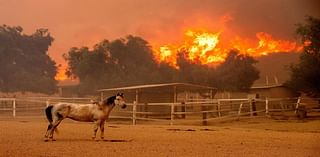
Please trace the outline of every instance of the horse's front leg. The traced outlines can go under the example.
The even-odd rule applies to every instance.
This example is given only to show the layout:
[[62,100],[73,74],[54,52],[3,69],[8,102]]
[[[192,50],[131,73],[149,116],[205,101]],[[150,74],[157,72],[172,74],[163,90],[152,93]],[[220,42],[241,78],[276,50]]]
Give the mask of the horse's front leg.
[[103,139],[104,139],[104,128],[105,120],[102,120],[100,124],[100,132],[101,130],[100,138]]
[[97,131],[101,122],[100,120],[96,120],[95,122],[94,120],[93,131],[92,139],[95,140]]

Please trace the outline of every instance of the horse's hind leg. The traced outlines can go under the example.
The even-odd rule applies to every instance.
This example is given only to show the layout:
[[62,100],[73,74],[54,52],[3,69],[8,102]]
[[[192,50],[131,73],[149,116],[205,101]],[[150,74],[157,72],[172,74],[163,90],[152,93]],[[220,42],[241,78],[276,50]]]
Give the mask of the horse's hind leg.
[[[48,134],[50,140],[51,139],[52,141],[56,141],[55,140],[53,137],[54,132],[57,127],[61,122],[63,119],[62,117],[58,117],[57,119],[52,122],[50,127],[51,127]],[[49,129],[49,126],[48,127]]]
[[52,128],[52,124],[50,123],[48,126],[45,136],[45,137],[44,141],[48,141],[48,137],[51,129]]

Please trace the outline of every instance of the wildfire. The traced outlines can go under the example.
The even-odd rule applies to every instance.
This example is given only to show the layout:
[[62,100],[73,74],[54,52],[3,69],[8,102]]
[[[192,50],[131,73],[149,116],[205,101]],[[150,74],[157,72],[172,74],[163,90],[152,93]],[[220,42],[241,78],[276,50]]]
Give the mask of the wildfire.
[[67,79],[69,78],[65,75],[66,65],[59,65],[57,71],[57,73],[55,77],[55,80],[62,81]]
[[[155,47],[154,54],[155,57],[158,62],[164,62],[174,67],[179,68],[177,65],[177,57],[179,53],[183,53],[186,58],[192,62],[203,64],[218,64],[224,62],[230,50],[235,49],[239,50],[239,53],[257,57],[270,54],[270,53],[293,52],[299,52],[303,50],[303,45],[298,45],[296,42],[284,40],[276,40],[269,34],[264,32],[260,32],[256,33],[256,39],[250,39],[242,38],[237,36],[230,40],[229,39],[229,43],[223,43],[222,45],[221,36],[223,35],[223,31],[212,32],[204,30],[196,31],[190,29],[186,31],[185,30],[183,42],[179,44],[168,44],[157,47]],[[66,80],[67,76],[65,74],[66,64],[58,69],[58,72],[55,78],[57,80]],[[304,42],[304,46],[311,44],[311,41]]]
[[302,50],[302,46],[300,46],[295,42],[283,40],[276,40],[269,34],[264,32],[260,32],[256,33],[256,40],[247,39],[243,39],[239,37],[236,37],[230,41],[229,46],[223,47],[219,44],[222,31],[216,32],[187,30],[185,33],[185,38],[183,43],[177,46],[172,45],[168,45],[160,46],[156,51],[155,56],[159,62],[164,62],[168,63],[173,66],[177,67],[176,62],[177,57],[177,53],[184,53],[187,59],[193,62],[199,62],[202,64],[211,64],[220,63],[224,61],[228,54],[231,49],[237,49],[242,54],[246,54],[255,57],[266,55],[271,53],[288,52],[298,52]]

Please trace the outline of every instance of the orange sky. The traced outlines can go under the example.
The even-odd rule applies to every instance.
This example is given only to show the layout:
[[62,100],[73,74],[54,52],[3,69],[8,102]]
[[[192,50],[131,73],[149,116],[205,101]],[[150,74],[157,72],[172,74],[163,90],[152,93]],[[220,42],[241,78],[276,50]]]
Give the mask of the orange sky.
[[294,40],[294,34],[295,24],[303,21],[305,15],[311,15],[320,18],[320,0],[272,0],[227,0],[223,1],[219,0],[117,0],[0,0],[0,24],[15,26],[19,25],[23,27],[25,33],[29,34],[33,32],[38,28],[48,28],[55,40],[49,51],[49,55],[59,64],[64,64],[62,57],[62,53],[67,53],[70,48],[74,46],[90,46],[104,39],[113,39],[123,37],[129,34],[141,36],[153,44],[157,45],[177,42],[181,37],[186,28],[198,28],[200,27],[212,30],[223,28],[225,33],[223,38],[228,39],[228,36],[240,36],[243,38],[255,38],[256,32],[266,32],[271,34],[276,38],[283,39]]

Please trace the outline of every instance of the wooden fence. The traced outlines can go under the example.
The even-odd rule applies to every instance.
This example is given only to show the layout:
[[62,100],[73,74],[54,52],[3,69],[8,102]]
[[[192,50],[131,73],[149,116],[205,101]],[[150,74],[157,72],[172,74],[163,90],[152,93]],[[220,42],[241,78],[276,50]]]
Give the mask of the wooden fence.
[[[299,106],[304,105],[303,101],[304,99],[299,97],[297,98],[277,98],[255,99],[190,99],[184,102],[174,103],[127,103],[128,107],[124,110],[119,108],[115,108],[110,117],[112,119],[125,121],[135,125],[140,122],[144,122],[148,121],[168,124],[172,125],[176,124],[193,123],[201,123],[202,125],[206,125],[211,121],[232,118],[252,117],[261,116],[269,116],[276,115],[276,113],[284,114],[285,113],[296,113]],[[59,102],[80,103],[91,103],[91,98],[82,98],[38,97],[29,97],[27,98],[0,98],[0,117],[21,117],[25,116],[44,117],[44,110],[46,106]]]

